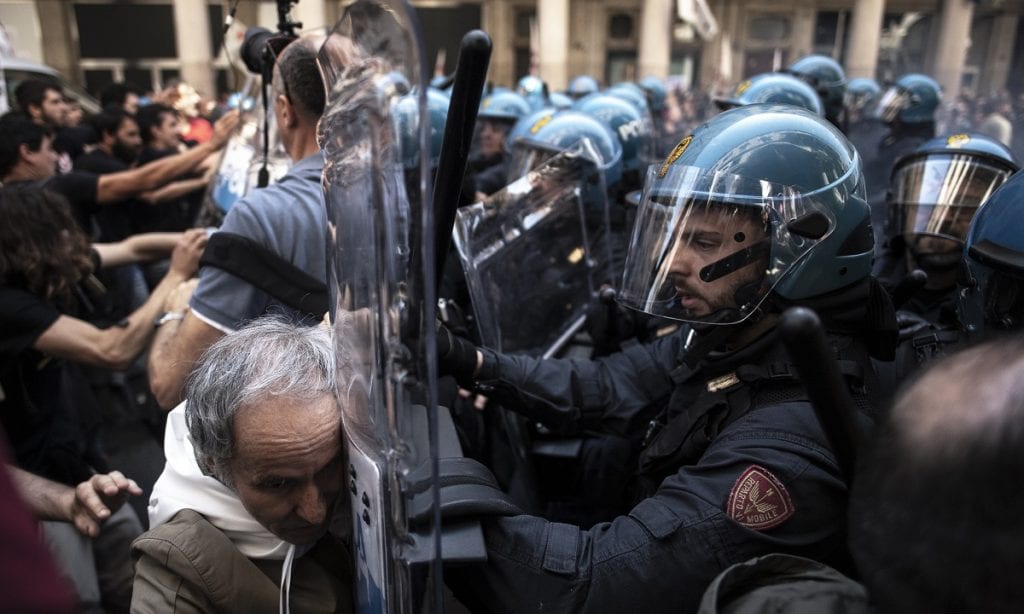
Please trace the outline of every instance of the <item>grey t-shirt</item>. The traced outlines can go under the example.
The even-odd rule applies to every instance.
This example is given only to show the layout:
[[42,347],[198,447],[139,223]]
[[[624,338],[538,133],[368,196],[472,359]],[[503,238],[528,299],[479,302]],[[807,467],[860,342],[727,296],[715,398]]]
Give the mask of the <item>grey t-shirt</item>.
[[[320,281],[326,282],[326,212],[320,180],[324,162],[321,154],[317,153],[299,161],[274,185],[251,192],[233,206],[226,217],[220,230],[244,236],[269,249]],[[246,322],[269,312],[274,312],[302,316],[269,295],[230,273],[215,267],[205,266],[200,269],[199,284],[190,301],[190,307],[198,318],[225,333],[234,331]]]

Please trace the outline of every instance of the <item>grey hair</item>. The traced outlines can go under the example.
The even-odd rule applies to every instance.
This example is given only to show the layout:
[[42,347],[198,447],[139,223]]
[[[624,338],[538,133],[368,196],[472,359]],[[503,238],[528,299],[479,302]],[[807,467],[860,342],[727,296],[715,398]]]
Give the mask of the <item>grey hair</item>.
[[253,321],[241,329],[222,338],[207,349],[187,381],[185,417],[198,462],[228,486],[224,470],[225,464],[233,455],[235,444],[233,433],[234,419],[241,407],[275,396],[296,400],[316,400],[324,394],[334,395],[336,376],[334,353],[328,331],[321,326],[305,327],[278,316],[266,316]]

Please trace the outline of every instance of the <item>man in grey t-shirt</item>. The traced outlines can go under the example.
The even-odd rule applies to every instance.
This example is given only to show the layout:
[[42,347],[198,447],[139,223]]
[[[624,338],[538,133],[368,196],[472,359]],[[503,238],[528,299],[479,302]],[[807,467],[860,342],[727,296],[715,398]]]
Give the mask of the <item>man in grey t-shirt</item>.
[[[236,203],[228,214],[221,230],[241,235],[272,251],[316,279],[326,282],[326,214],[320,182],[323,160],[316,138],[316,126],[325,104],[324,88],[316,63],[317,46],[311,39],[299,39],[286,47],[278,57],[273,73],[274,110],[279,137],[294,164],[289,173],[274,185],[251,193]],[[197,285],[184,285],[168,299],[149,357],[150,387],[162,407],[169,410],[182,400],[185,379],[206,348],[227,333],[237,329],[245,322],[270,311],[284,311],[288,309],[262,291],[228,272],[212,267],[202,267]]]

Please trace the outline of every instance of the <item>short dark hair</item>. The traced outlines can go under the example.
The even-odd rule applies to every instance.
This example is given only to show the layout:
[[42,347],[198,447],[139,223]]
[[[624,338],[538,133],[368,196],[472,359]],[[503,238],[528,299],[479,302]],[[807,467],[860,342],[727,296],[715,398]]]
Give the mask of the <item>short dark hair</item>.
[[958,352],[932,366],[901,394],[861,460],[851,493],[849,535],[851,552],[874,601],[882,612],[1018,612],[1024,602],[1024,585],[1014,572],[1024,558],[1024,464],[1021,460],[1024,433],[1024,337],[1014,336]]
[[159,127],[162,123],[165,115],[176,115],[177,112],[172,108],[166,105],[159,103],[154,103],[140,107],[135,116],[143,142],[149,144],[154,140],[151,131],[154,127]]
[[0,177],[7,176],[17,163],[20,157],[20,146],[23,144],[27,145],[30,151],[38,151],[42,144],[44,137],[54,135],[49,127],[37,124],[30,120],[25,114],[18,112],[10,112],[0,117]]
[[134,94],[139,95],[139,89],[131,84],[122,82],[120,83],[112,83],[106,86],[100,93],[100,102],[102,107],[106,108],[111,106],[122,107],[129,94]]
[[292,104],[299,108],[301,112],[313,119],[317,119],[322,115],[325,105],[325,93],[323,81],[316,62],[317,49],[311,40],[300,38],[288,45],[278,57],[276,64],[282,84]]
[[97,136],[101,141],[104,135],[115,135],[124,121],[128,119],[134,120],[133,116],[122,110],[120,107],[112,106],[106,108],[101,112],[91,117],[89,121]]
[[30,106],[41,106],[47,91],[52,90],[56,91],[63,96],[63,92],[62,88],[56,81],[44,79],[28,79],[19,84],[14,93],[16,102],[19,109],[23,112],[27,113]]

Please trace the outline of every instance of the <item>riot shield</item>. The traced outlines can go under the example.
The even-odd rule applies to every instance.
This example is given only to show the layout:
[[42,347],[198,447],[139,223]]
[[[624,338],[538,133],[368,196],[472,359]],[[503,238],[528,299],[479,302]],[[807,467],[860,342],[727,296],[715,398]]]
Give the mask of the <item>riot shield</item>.
[[[261,130],[264,124],[264,108],[259,102],[260,76],[248,75],[244,86],[232,97],[241,113],[239,125],[226,144],[213,179],[207,189],[201,213],[203,224],[216,225],[236,202],[257,186],[258,172],[262,164],[262,137]],[[268,114],[270,122],[267,126],[270,136],[267,164],[272,184],[287,173],[292,163],[279,140],[273,112],[273,101],[268,101]]]
[[553,356],[585,322],[586,315],[608,267],[607,235],[608,219],[603,177],[596,160],[601,160],[587,139],[554,156],[488,199],[458,210],[454,239],[464,268],[482,343],[501,352]]
[[440,610],[441,580],[437,463],[436,356],[434,329],[433,240],[430,179],[426,166],[430,155],[419,155],[420,167],[406,172],[392,107],[406,90],[418,94],[419,118],[416,143],[421,153],[427,150],[426,72],[421,35],[415,15],[408,3],[391,0],[362,0],[348,6],[320,50],[318,61],[328,93],[318,135],[325,158],[323,179],[328,216],[330,314],[338,363],[338,396],[343,412],[354,528],[359,612],[423,612]]

